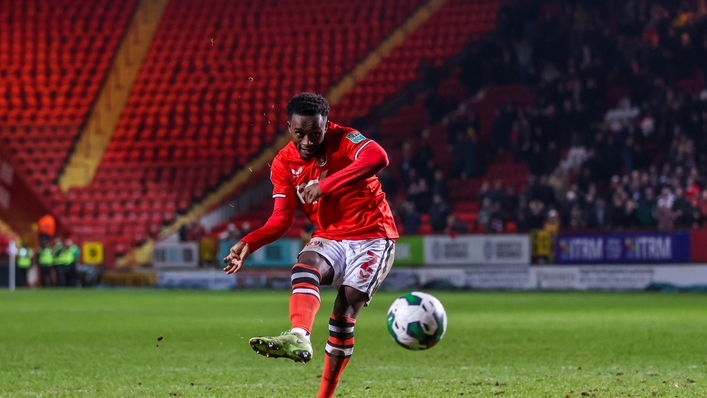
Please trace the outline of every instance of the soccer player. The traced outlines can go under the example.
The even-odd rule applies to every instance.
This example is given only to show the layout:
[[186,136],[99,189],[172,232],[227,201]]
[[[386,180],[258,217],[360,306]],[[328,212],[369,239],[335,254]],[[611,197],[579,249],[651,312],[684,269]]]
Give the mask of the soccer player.
[[310,337],[315,316],[320,306],[319,285],[333,285],[338,292],[329,322],[329,338],[325,348],[325,363],[318,397],[332,397],[353,350],[356,318],[363,306],[367,306],[392,265],[397,231],[393,216],[375,173],[388,165],[387,154],[380,145],[351,128],[340,126],[328,120],[329,105],[322,95],[303,93],[293,96],[287,105],[288,128],[292,141],[276,155],[271,167],[274,207],[272,214],[264,226],[248,234],[230,249],[230,253],[224,260],[226,274],[238,273],[249,254],[261,247],[282,237],[292,225],[296,203],[317,228],[299,255],[291,273],[292,292],[289,305],[291,329],[275,337],[253,337],[249,343],[256,352],[267,357],[284,357],[303,363],[310,361],[313,354]]

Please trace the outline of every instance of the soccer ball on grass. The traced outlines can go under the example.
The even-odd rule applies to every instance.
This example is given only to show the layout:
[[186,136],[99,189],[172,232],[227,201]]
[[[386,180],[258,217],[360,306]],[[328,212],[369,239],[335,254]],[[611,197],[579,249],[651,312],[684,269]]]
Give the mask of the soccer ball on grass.
[[447,325],[447,318],[445,310],[440,301],[430,294],[419,292],[413,292],[403,295],[394,301],[388,311],[387,317],[388,329],[394,341],[406,349],[415,350],[424,350],[432,347],[443,338]]

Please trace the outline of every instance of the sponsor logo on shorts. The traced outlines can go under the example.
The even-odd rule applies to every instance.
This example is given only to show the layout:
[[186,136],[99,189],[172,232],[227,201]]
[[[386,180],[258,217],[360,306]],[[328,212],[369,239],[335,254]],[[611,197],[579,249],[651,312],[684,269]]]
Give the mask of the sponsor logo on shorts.
[[323,247],[323,243],[321,241],[317,240],[312,240],[305,245],[307,246],[314,246]]
[[371,276],[372,272],[372,268],[378,261],[378,256],[373,252],[369,250],[366,254],[372,257],[369,261],[366,262],[361,265],[359,274],[361,279],[367,279]]
[[352,131],[346,135],[347,140],[348,139],[355,144],[359,143],[365,140],[367,138],[360,133],[361,132],[356,131]]

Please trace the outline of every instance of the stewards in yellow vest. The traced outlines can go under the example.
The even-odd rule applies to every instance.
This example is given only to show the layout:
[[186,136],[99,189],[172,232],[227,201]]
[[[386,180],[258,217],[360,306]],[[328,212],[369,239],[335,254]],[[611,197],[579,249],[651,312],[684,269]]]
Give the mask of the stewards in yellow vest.
[[17,270],[17,276],[16,285],[19,287],[28,287],[28,281],[27,276],[29,268],[32,266],[32,262],[34,254],[33,250],[26,245],[22,245],[18,252],[16,260]]
[[57,278],[57,286],[66,286],[66,278],[68,270],[66,251],[64,246],[60,238],[55,238],[55,244],[53,248],[53,263]]
[[44,244],[43,245],[39,252],[38,257],[38,263],[41,269],[42,282],[42,286],[48,287],[52,286],[56,286],[56,273],[53,266],[54,264],[54,256],[53,251],[48,245]]
[[76,286],[76,266],[80,253],[78,246],[74,244],[70,238],[66,238],[65,243],[54,262],[58,264],[58,270],[60,276],[61,286]]

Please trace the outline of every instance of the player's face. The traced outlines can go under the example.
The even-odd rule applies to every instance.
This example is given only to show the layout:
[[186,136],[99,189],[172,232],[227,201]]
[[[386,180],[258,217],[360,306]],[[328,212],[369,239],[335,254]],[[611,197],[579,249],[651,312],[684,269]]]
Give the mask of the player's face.
[[327,118],[321,115],[310,116],[306,116],[294,114],[288,122],[288,126],[292,140],[302,159],[308,160],[320,155],[323,148],[323,144],[326,132],[327,124]]

